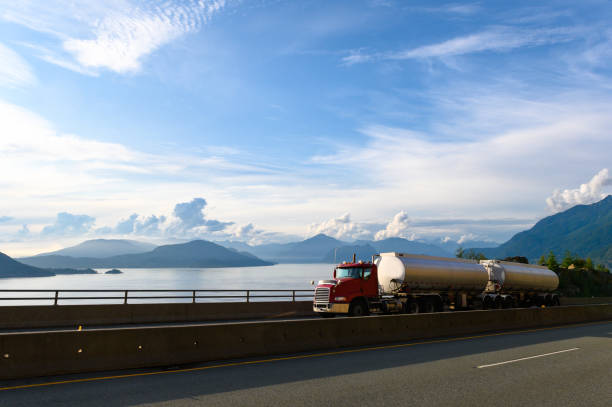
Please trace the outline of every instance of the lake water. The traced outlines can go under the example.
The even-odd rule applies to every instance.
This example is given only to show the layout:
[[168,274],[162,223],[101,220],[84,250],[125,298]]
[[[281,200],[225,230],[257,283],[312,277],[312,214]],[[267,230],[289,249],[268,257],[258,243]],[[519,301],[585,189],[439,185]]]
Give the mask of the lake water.
[[[0,290],[51,290],[47,293],[26,292],[14,293],[0,292],[0,298],[29,297],[41,297],[46,299],[25,301],[7,300],[0,301],[0,305],[42,305],[53,304],[54,290],[239,290],[312,290],[311,280],[329,279],[332,274],[333,264],[278,264],[273,266],[225,268],[174,268],[152,269],[121,269],[124,274],[104,274],[108,269],[98,270],[98,274],[59,275],[50,277],[0,279]],[[95,296],[124,296],[123,292],[109,293],[92,293],[64,292],[60,296],[90,297]],[[123,303],[123,299],[115,300],[60,300],[59,304],[108,303]],[[154,292],[156,293],[133,293],[129,296],[162,296],[191,295],[191,293]],[[155,302],[191,302],[191,299],[174,300],[146,300],[130,299],[128,303]],[[214,301],[245,301],[244,297],[243,298],[198,299],[197,302]],[[237,293],[200,293],[197,295],[245,295],[245,292]],[[290,297],[282,298],[251,298],[252,301],[288,300]],[[253,293],[253,295],[277,295],[277,293]]]

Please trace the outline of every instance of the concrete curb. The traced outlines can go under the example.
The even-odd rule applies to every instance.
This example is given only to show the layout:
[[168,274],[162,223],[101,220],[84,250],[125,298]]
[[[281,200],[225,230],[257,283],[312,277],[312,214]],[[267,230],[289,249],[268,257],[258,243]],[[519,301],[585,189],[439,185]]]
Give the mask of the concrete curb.
[[471,334],[493,331],[534,328],[575,323],[612,320],[612,305],[566,306],[564,307],[455,312],[431,314],[395,315],[372,317],[253,322],[199,325],[174,327],[104,329],[89,331],[56,331],[36,333],[16,333],[0,334],[0,379],[9,379],[62,374],[175,365],[199,362],[299,352],[406,341],[420,339]]

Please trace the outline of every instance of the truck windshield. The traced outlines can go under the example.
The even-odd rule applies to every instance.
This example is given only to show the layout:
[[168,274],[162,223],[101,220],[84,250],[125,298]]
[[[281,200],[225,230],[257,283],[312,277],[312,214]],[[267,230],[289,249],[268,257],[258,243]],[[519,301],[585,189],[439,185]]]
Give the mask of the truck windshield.
[[337,268],[336,271],[336,278],[361,278],[362,273],[363,269],[361,268]]

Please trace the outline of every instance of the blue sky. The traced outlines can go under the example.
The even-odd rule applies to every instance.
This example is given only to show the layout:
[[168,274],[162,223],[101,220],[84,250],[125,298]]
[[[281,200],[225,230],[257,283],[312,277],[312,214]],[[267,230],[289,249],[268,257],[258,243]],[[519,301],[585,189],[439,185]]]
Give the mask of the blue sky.
[[611,6],[605,1],[508,2],[316,1],[76,1],[0,1],[0,195],[0,250],[13,255],[29,254],[96,237],[125,237],[162,242],[195,238],[240,240],[255,243],[292,240],[323,232],[346,240],[398,236],[414,239],[505,240],[538,219],[578,203],[593,203],[612,191],[609,171],[612,145]]

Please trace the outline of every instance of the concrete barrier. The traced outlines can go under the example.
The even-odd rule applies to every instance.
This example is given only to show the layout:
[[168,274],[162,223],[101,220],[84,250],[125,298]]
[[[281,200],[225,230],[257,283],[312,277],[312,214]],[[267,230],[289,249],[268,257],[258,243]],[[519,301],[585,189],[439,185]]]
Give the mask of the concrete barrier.
[[[311,301],[299,301],[295,302],[204,303],[160,304],[125,304],[77,305],[45,306],[0,306],[0,329],[10,329],[33,328],[91,326],[129,324],[176,322],[188,322],[259,319],[264,318],[283,318],[301,316],[313,316],[312,305]],[[562,297],[560,305],[579,305],[612,303],[612,298],[607,297],[595,298],[572,298]]]
[[14,333],[0,334],[0,379],[6,379],[83,372],[162,366],[173,366],[190,363],[298,352],[405,341],[418,339],[473,334],[491,331],[531,328],[585,322],[612,320],[612,305],[591,305],[585,306],[457,312],[432,314],[396,315],[369,317],[213,324],[172,327],[105,329],[89,331],[56,331],[32,333]]
[[559,299],[561,300],[561,305],[580,305],[601,304],[612,304],[612,297],[563,297]]
[[38,328],[53,327],[75,327],[79,325],[89,326],[170,322],[189,322],[271,318],[282,318],[314,315],[311,301],[283,302],[273,302],[208,303],[122,304],[41,306],[0,306],[0,329]]

